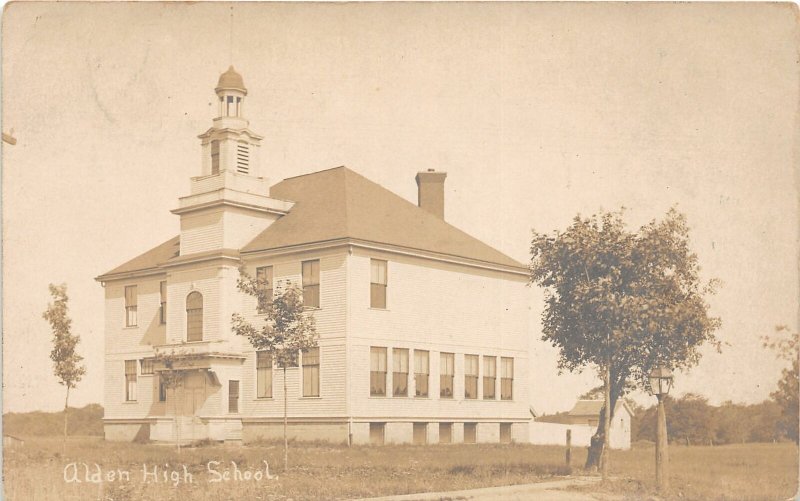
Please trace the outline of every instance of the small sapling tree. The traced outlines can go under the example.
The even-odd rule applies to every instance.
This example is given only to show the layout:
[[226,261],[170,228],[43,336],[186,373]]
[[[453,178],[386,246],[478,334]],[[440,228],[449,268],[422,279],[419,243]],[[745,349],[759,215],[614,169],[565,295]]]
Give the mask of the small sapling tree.
[[68,314],[68,300],[66,284],[57,285],[49,284],[49,290],[54,302],[48,304],[48,308],[43,314],[43,318],[49,322],[53,333],[52,341],[53,345],[50,355],[53,365],[53,371],[60,384],[66,387],[66,392],[64,410],[64,449],[66,446],[66,440],[68,432],[68,406],[70,389],[75,388],[86,372],[85,366],[81,364],[83,357],[76,352],[76,347],[80,340],[80,336],[71,333],[71,320]]
[[297,366],[299,353],[304,350],[317,347],[318,338],[313,313],[304,309],[302,291],[289,281],[271,297],[267,283],[251,276],[241,269],[237,285],[239,290],[256,298],[259,311],[265,313],[264,324],[259,327],[254,326],[238,313],[232,314],[232,329],[235,334],[246,337],[257,351],[267,351],[283,373],[284,419],[283,427],[284,443],[284,468],[288,469],[288,418],[287,381],[286,374],[287,368]]

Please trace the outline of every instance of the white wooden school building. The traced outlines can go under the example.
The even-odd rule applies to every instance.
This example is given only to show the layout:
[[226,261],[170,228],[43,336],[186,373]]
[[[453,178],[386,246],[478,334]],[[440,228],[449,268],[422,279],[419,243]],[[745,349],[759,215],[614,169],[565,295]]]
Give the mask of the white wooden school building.
[[[284,372],[230,329],[232,313],[243,313],[253,322],[263,322],[254,299],[239,292],[236,286],[240,266],[277,289],[288,281],[302,285],[305,307],[316,317],[320,346],[301,355],[299,366],[287,369],[289,433],[298,439],[361,443],[413,443],[527,441],[530,421],[528,375],[529,353],[527,267],[444,221],[444,171],[409,172],[418,185],[418,205],[409,202],[344,166],[269,183],[268,177],[281,172],[266,172],[259,161],[261,136],[251,131],[242,111],[247,92],[242,77],[231,68],[221,75],[216,90],[220,109],[210,128],[200,136],[202,158],[188,194],[179,198],[172,213],[180,218],[180,234],[96,278],[105,290],[105,435],[107,440],[189,441],[203,439],[245,442],[282,436]],[[180,387],[167,389],[160,379],[165,368],[154,357],[156,352],[180,355],[172,368],[184,371]]]

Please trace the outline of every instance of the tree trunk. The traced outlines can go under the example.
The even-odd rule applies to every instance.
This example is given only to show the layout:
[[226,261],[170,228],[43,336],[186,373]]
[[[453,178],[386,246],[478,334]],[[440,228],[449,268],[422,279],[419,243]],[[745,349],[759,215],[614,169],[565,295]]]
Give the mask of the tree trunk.
[[287,408],[287,404],[288,400],[287,395],[286,368],[284,363],[283,374],[283,381],[284,403],[284,421],[283,425],[284,437],[284,471],[288,470],[288,438],[287,431],[288,425]]
[[617,385],[611,385],[611,392],[609,396],[606,390],[604,392],[609,398],[611,404],[607,406],[609,411],[607,420],[605,405],[599,416],[599,421],[597,429],[591,440],[586,462],[584,467],[586,470],[595,471],[601,467],[601,461],[606,442],[605,438],[606,422],[610,423],[613,418],[616,401],[618,400],[620,389],[622,385],[621,381],[624,382],[624,379],[621,375],[617,380]]
[[63,454],[67,453],[66,452],[66,442],[68,434],[68,410],[69,392],[70,388],[67,384],[66,393],[65,403],[64,410],[64,421],[63,440],[63,444],[62,448],[63,450]]
[[610,426],[611,416],[611,391],[610,366],[607,364],[604,375],[604,390],[603,425],[603,447],[601,453],[601,471],[603,481],[608,480],[609,445]]

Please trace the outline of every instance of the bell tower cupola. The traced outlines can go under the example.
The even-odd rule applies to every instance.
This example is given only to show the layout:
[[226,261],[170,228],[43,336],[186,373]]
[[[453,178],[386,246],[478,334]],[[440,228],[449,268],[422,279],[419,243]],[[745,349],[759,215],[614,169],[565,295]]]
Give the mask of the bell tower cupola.
[[242,76],[236,72],[232,65],[228,70],[221,75],[215,91],[219,99],[219,109],[218,116],[215,120],[216,125],[224,123],[233,126],[237,126],[247,127],[248,123],[243,117],[243,102],[247,92]]
[[218,103],[217,116],[213,118],[211,128],[197,137],[201,140],[201,159],[199,173],[190,179],[190,195],[179,198],[179,207],[171,211],[181,217],[180,256],[228,249],[239,249],[290,209],[291,202],[269,198],[269,181],[260,162],[260,144],[262,137],[249,129],[249,122],[243,115],[243,104],[248,92],[241,76],[232,66],[219,77],[215,91]]
[[264,177],[259,160],[260,142],[262,138],[249,129],[249,122],[244,116],[244,102],[248,92],[242,77],[231,65],[219,78],[215,91],[218,103],[217,116],[213,119],[211,129],[200,135],[202,150],[201,175],[217,175],[224,171],[259,178]]

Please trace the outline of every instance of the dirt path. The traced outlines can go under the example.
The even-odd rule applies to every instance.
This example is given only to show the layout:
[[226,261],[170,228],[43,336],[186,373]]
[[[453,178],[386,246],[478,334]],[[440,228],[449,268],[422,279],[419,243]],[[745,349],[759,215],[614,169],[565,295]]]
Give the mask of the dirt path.
[[585,485],[599,481],[599,477],[576,477],[567,479],[538,483],[485,488],[455,491],[422,493],[366,499],[360,501],[412,501],[466,500],[485,501],[501,499],[511,501],[535,500],[548,501],[594,501],[598,498],[586,493],[563,490],[570,487]]

